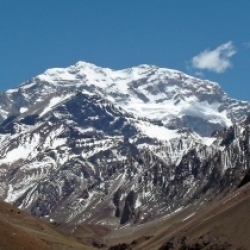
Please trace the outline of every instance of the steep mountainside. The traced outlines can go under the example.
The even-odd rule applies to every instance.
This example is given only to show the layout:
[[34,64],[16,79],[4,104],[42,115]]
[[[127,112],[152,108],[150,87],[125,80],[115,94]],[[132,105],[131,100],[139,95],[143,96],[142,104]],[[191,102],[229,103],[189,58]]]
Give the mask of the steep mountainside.
[[[97,95],[79,93],[66,99],[57,106],[51,107],[49,111],[27,116],[16,117],[13,121],[6,121],[0,128],[1,153],[0,166],[0,194],[3,199],[36,216],[46,218],[58,222],[67,222],[72,231],[76,224],[84,222],[116,226],[125,224],[142,223],[160,217],[188,204],[195,202],[199,205],[205,199],[210,199],[220,192],[226,191],[231,187],[237,185],[249,164],[249,127],[247,123],[232,127],[228,130],[219,131],[214,133],[214,138],[202,138],[187,131],[170,130],[154,121],[136,117],[121,108],[117,108],[110,102]],[[148,136],[155,131],[162,133],[162,140]]]
[[[17,118],[13,121],[7,121],[0,127],[1,153],[1,174],[0,195],[7,201],[40,217],[48,216],[58,221],[79,222],[91,219],[101,224],[101,218],[110,216],[111,224],[125,224],[135,212],[126,207],[122,208],[122,204],[131,196],[131,206],[135,206],[138,211],[138,215],[134,216],[138,222],[152,214],[147,211],[153,203],[156,208],[167,209],[162,199],[166,181],[173,181],[175,177],[175,164],[179,164],[183,155],[190,149],[203,147],[202,141],[211,143],[213,139],[204,139],[184,131],[169,130],[161,125],[154,124],[149,120],[136,118],[120,108],[118,109],[110,102],[103,99],[98,95],[90,95],[78,93],[43,115],[33,115]],[[160,141],[145,134],[145,128],[153,135],[154,129],[170,140]],[[143,204],[147,206],[139,212],[138,208],[145,206]],[[104,211],[106,207],[106,213],[99,214],[100,210]],[[97,219],[97,213],[102,217]],[[172,205],[176,207],[181,204]]]

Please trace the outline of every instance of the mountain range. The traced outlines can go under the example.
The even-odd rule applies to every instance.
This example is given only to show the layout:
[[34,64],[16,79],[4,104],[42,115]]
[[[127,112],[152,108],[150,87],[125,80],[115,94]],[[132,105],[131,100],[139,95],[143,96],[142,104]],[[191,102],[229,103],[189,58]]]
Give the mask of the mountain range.
[[15,88],[0,94],[0,198],[27,212],[48,222],[65,225],[64,230],[72,234],[78,232],[83,224],[105,226],[112,230],[133,227],[165,218],[179,211],[190,207],[201,208],[208,205],[216,199],[230,193],[239,185],[249,168],[250,150],[250,119],[248,115],[250,103],[229,98],[217,83],[193,77],[176,70],[160,68],[150,65],[143,65],[123,70],[114,70],[103,68],[84,62],[79,62],[71,67],[50,69]]

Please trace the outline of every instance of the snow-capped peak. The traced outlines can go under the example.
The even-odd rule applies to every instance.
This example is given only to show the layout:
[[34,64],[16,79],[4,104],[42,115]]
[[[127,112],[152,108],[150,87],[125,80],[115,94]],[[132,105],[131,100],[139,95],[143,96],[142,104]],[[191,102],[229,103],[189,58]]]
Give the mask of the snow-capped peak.
[[[7,91],[6,94],[10,98],[20,92],[20,97],[23,101],[17,108],[17,110],[28,105],[43,101],[55,92],[60,95],[82,91],[100,94],[113,103],[122,107],[127,111],[146,118],[160,120],[166,125],[177,127],[188,127],[197,132],[201,133],[203,131],[197,131],[197,127],[194,123],[206,123],[207,131],[204,135],[210,135],[213,130],[220,127],[229,126],[236,121],[240,119],[246,114],[249,107],[249,103],[230,99],[217,83],[206,80],[199,79],[174,69],[159,68],[157,66],[144,64],[127,69],[115,70],[108,68],[104,68],[88,63],[80,61],[74,65],[64,68],[55,68],[46,70],[45,72],[32,79],[18,88]],[[6,118],[9,114],[2,112],[2,117]]]

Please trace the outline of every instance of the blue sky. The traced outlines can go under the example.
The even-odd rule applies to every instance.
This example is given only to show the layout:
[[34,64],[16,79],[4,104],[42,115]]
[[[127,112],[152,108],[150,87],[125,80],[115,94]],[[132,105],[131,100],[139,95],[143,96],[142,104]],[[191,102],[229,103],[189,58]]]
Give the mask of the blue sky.
[[20,1],[8,0],[0,0],[0,92],[16,86],[49,68],[58,67],[65,67],[75,63],[80,60],[96,64],[100,66],[118,69],[126,68],[146,63],[169,68],[177,69],[189,74],[218,82],[231,97],[250,101],[250,1],[206,0],[201,1],[173,0],[74,0],[70,1],[52,0],[35,1],[31,0]]

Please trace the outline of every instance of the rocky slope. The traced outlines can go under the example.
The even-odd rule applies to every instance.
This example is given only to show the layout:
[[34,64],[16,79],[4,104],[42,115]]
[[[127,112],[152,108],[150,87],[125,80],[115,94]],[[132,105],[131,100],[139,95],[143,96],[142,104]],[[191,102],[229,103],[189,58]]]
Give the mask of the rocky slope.
[[[90,95],[79,93],[68,99],[44,115],[33,115],[15,118],[15,121],[6,122],[0,127],[1,153],[1,197],[7,201],[40,217],[48,216],[56,221],[65,220],[72,223],[78,223],[91,219],[101,224],[101,218],[110,217],[111,224],[127,223],[132,215],[139,221],[146,216],[149,207],[158,200],[158,206],[165,210],[161,194],[166,182],[175,180],[175,168],[173,164],[178,164],[183,156],[190,148],[203,146],[203,139],[188,132],[169,130],[163,126],[154,124],[149,120],[139,119],[121,109],[117,109],[111,102],[105,100],[98,95]],[[144,134],[143,128],[148,128],[167,134],[171,141],[160,141]],[[130,205],[121,205],[129,199]],[[138,210],[147,204],[144,211]],[[132,211],[130,207],[135,207],[136,211]],[[102,215],[98,212],[102,210]]]
[[[140,120],[120,109],[115,108],[112,103],[105,101],[97,95],[90,96],[81,93],[72,97],[43,116],[33,115],[18,119],[13,122],[7,122],[0,127],[1,135],[1,175],[0,194],[3,199],[39,217],[47,217],[58,222],[66,222],[73,226],[82,222],[116,225],[132,223],[141,223],[171,212],[180,207],[185,206],[197,199],[201,202],[203,197],[212,197],[219,192],[237,184],[248,165],[249,138],[248,125],[243,124],[213,134],[219,138],[206,139],[198,137],[187,131],[167,130],[164,126],[154,125],[149,121]],[[141,126],[164,131],[171,134],[172,138],[168,140],[161,140],[144,135]]]
[[194,205],[191,205],[175,212],[166,217],[138,226],[120,229],[119,231],[114,231],[108,236],[110,245],[109,250],[185,250],[205,250],[209,249],[214,250],[218,250],[249,249],[250,238],[248,237],[249,225],[249,218],[248,214],[250,201],[250,186],[248,184],[239,189],[234,187],[227,195],[220,195],[216,197],[211,201],[206,201],[206,206],[199,207]]

